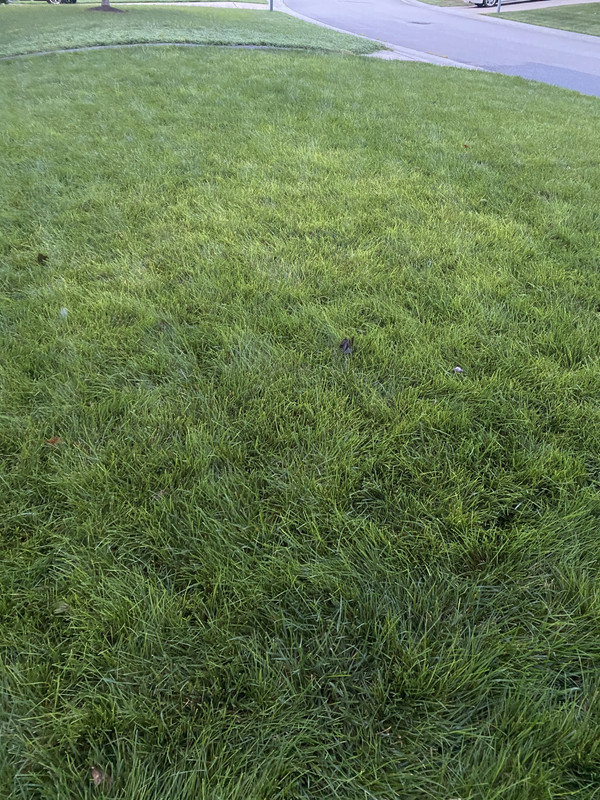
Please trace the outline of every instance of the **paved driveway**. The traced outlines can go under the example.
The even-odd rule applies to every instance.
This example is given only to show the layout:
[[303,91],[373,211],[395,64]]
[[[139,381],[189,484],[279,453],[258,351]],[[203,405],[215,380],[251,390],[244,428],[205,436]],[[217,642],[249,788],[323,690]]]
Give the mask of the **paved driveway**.
[[411,0],[284,0],[287,6],[298,13],[335,27],[457,62],[491,71],[538,80],[600,97],[600,38],[497,19],[493,14],[474,14],[465,8],[443,8],[427,5]]

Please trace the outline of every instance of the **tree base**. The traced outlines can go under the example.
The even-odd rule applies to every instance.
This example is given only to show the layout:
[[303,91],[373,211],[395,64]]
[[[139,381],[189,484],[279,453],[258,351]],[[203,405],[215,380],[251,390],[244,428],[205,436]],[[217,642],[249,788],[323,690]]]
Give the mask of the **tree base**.
[[111,12],[120,13],[126,13],[126,10],[116,8],[112,6],[96,6],[98,7],[93,7],[86,10],[93,11]]

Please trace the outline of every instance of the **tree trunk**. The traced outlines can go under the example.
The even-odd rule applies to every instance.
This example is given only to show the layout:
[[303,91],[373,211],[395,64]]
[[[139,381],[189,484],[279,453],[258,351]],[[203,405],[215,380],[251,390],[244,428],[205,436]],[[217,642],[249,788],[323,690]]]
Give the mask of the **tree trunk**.
[[101,0],[101,5],[103,9],[108,9],[110,6],[110,0]]

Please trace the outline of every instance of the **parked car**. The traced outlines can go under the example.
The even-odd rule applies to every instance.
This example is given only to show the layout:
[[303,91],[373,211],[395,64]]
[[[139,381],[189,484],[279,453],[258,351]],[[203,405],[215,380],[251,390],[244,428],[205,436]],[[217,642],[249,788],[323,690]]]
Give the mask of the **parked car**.
[[48,3],[53,4],[73,4],[77,2],[77,0],[44,0]]

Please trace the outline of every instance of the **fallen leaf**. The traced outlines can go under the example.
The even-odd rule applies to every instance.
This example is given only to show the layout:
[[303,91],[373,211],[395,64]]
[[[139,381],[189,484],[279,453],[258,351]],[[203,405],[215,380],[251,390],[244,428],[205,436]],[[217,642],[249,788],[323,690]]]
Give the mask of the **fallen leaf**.
[[58,436],[54,436],[46,440],[46,443],[51,446],[55,446],[66,443],[63,439]]
[[53,614],[58,615],[66,615],[70,611],[70,607],[65,601],[60,601],[55,605]]
[[465,143],[464,145],[463,143],[463,147],[467,149],[470,149],[470,146],[469,145]]
[[41,252],[37,254],[37,263],[41,265],[42,264],[46,263],[48,260],[49,256]]
[[99,786],[106,778],[106,773],[102,770],[96,767],[92,767],[92,778],[95,786]]
[[338,348],[343,352],[343,354],[347,356],[353,352],[354,337],[349,338],[351,339],[345,338],[343,339]]

